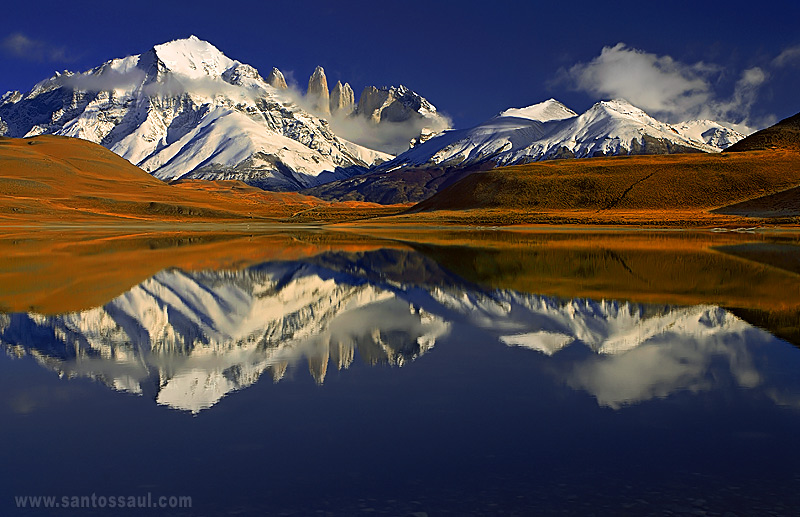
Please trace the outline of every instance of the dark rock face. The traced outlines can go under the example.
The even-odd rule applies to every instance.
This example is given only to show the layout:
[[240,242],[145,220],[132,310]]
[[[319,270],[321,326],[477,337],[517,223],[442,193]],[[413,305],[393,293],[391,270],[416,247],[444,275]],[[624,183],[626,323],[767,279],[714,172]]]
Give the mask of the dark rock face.
[[562,146],[552,155],[552,159],[575,159],[575,153],[571,150],[564,146]]
[[642,135],[642,143],[635,140],[632,141],[631,149],[629,154],[634,155],[672,154],[687,153],[702,153],[703,151],[690,147],[674,143],[668,140],[655,138],[648,135]]
[[332,201],[364,201],[385,204],[415,203],[426,199],[472,173],[493,168],[495,164],[487,163],[480,166],[461,169],[441,168],[407,169],[382,173],[376,172],[329,183],[301,191],[301,193]]

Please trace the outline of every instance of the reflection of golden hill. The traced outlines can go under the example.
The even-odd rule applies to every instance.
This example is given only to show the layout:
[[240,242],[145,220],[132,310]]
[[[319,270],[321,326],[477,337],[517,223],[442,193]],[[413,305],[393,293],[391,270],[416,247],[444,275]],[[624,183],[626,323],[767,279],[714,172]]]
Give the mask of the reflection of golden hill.
[[[528,222],[546,222],[605,223],[630,220],[643,224],[676,221],[690,224],[699,216],[703,224],[730,223],[735,219],[708,213],[712,209],[778,192],[800,184],[800,155],[792,151],[763,152],[620,157],[549,161],[496,169],[472,174],[414,207],[412,212],[460,211],[464,219],[484,217],[488,221],[495,217],[499,223]],[[414,214],[424,219],[435,219],[436,214]],[[444,218],[458,216],[450,212],[440,216]]]
[[777,311],[800,311],[800,275],[787,267],[777,267],[779,258],[762,256],[760,261],[752,252],[748,258],[725,250],[740,250],[742,245],[780,243],[783,255],[800,252],[800,242],[797,235],[763,234],[660,232],[520,231],[448,232],[401,231],[396,228],[391,234],[378,230],[371,231],[369,235],[390,237],[410,245],[436,260],[444,267],[468,280],[483,286],[570,298],[618,299],[646,303],[691,305],[708,303],[722,306]]
[[350,219],[377,214],[398,212],[399,208],[363,203],[329,203],[315,198],[294,193],[274,193],[262,191],[234,181],[212,182],[191,181],[171,186],[153,177],[99,145],[78,139],[45,135],[27,139],[0,138],[0,223],[8,224],[53,223],[87,223],[171,221],[215,221],[246,220],[302,222]]
[[326,251],[360,252],[388,246],[371,238],[330,233],[275,231],[252,235],[234,231],[223,233],[208,231],[196,233],[172,231],[131,233],[109,230],[104,233],[98,230],[36,231],[8,229],[0,239],[0,311],[33,311],[41,313],[61,313],[86,309],[104,304],[165,268],[175,267],[187,270],[214,269],[237,269],[270,260],[295,260],[313,256]]

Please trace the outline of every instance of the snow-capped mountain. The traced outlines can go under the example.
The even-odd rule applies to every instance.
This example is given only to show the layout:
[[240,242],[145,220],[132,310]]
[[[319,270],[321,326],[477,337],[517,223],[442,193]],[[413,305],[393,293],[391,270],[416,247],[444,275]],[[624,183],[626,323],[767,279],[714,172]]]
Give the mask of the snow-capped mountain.
[[723,150],[746,137],[744,135],[730,128],[710,120],[692,120],[673,125],[674,128],[682,135],[693,140],[703,142],[715,148]]
[[[554,358],[567,346],[585,347],[604,361],[584,361],[564,373],[569,384],[595,394],[602,404],[615,407],[690,386],[700,386],[714,358],[728,358],[743,387],[759,383],[759,375],[749,363],[742,343],[767,342],[773,337],[715,306],[676,307],[650,306],[617,301],[565,300],[507,290],[482,290],[441,269],[437,264],[415,252],[386,251],[357,254],[330,253],[302,262],[273,262],[241,271],[211,271],[192,273],[176,270],[164,270],[101,307],[64,315],[0,314],[0,343],[12,356],[32,355],[42,364],[66,376],[90,376],[116,389],[149,396],[161,404],[195,413],[212,406],[225,395],[250,385],[267,372],[275,382],[304,359],[317,382],[323,382],[330,363],[341,370],[349,367],[357,354],[365,363],[403,366],[429,351],[457,327],[486,342],[527,348]],[[654,369],[651,376],[636,376],[640,368]],[[613,382],[620,378],[627,379],[620,387]]]
[[172,180],[181,178],[238,179],[253,185],[276,190],[293,190],[352,175],[392,156],[363,147],[336,135],[328,121],[300,107],[295,96],[285,89],[285,80],[279,70],[273,70],[266,82],[255,68],[229,58],[209,43],[193,36],[156,46],[142,54],[112,60],[84,73],[63,72],[43,81],[27,93],[9,92],[0,99],[0,136],[23,137],[47,133],[81,138],[101,144],[161,179]]
[[411,167],[417,168],[434,167],[465,168],[488,162],[500,166],[557,158],[576,158],[628,154],[658,154],[692,152],[717,152],[744,136],[711,121],[701,121],[675,126],[658,121],[640,109],[623,100],[600,101],[580,116],[553,98],[541,103],[523,108],[511,108],[486,122],[470,129],[449,131],[407,151],[393,160],[378,166],[379,170],[388,171]]
[[527,119],[543,122],[568,119],[578,116],[578,114],[552,98],[544,102],[521,108],[510,108],[503,111],[497,116],[502,117],[511,117]]

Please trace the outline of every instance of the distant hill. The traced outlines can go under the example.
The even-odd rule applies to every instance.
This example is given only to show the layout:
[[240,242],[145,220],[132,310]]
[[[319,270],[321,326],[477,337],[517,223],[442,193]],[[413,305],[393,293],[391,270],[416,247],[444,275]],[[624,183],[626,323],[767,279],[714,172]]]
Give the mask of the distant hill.
[[760,153],[751,153],[618,157],[540,162],[491,170],[470,175],[415,206],[411,211],[460,210],[487,208],[514,209],[532,212],[539,210],[653,210],[699,209],[708,210],[789,189],[800,184],[800,161],[794,153]]
[[772,126],[752,134],[727,148],[724,152],[737,152],[763,150],[775,150],[779,149],[786,150],[800,151],[800,113],[785,119]]

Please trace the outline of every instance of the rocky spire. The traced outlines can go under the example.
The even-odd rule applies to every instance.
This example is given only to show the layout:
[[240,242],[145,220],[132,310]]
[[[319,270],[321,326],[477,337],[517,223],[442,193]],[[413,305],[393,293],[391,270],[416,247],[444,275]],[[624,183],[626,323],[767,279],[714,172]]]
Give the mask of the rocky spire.
[[276,88],[281,89],[288,89],[288,87],[284,76],[281,71],[277,68],[273,66],[272,70],[266,80],[267,83]]
[[349,114],[353,111],[355,102],[354,99],[354,93],[348,82],[343,84],[338,80],[330,95],[330,111],[335,114],[340,111],[345,115]]
[[[373,86],[367,86],[363,90],[358,103],[357,111],[359,115],[375,123],[381,122],[381,113],[385,106],[391,103],[394,99],[389,89],[379,89]],[[392,99],[388,99],[391,95]]]
[[309,79],[307,94],[307,98],[311,101],[313,106],[316,111],[324,115],[330,114],[330,99],[326,76],[324,70],[321,66],[317,66],[314,72]]

